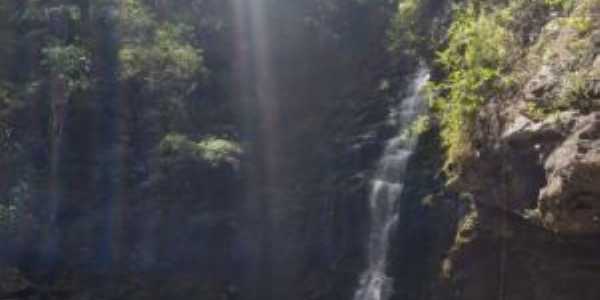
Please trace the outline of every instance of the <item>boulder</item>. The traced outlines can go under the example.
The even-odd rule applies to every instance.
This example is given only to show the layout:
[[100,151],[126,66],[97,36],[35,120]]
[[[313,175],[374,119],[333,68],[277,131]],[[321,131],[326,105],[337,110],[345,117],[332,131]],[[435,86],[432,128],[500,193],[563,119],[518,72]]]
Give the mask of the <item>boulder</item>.
[[538,204],[544,226],[556,232],[575,234],[589,234],[600,233],[600,183],[600,143],[600,113],[594,113],[579,119],[573,131],[560,146],[553,151],[545,162],[547,185],[541,190]]

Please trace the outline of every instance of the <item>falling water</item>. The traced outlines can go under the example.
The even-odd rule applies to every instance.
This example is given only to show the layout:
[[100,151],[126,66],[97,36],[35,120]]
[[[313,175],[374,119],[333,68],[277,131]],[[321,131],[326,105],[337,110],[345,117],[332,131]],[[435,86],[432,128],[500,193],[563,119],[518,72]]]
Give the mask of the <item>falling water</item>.
[[424,104],[420,96],[420,92],[429,77],[428,69],[420,68],[412,82],[409,96],[402,101],[399,107],[392,111],[391,118],[399,130],[399,134],[395,137],[388,141],[373,180],[369,199],[370,219],[371,220],[368,249],[368,266],[361,276],[359,286],[354,296],[354,300],[388,300],[392,293],[393,279],[386,275],[386,270],[388,255],[388,246],[391,234],[398,221],[398,213],[395,208],[404,186],[405,171],[407,163],[414,149],[416,139],[402,134],[424,109]]

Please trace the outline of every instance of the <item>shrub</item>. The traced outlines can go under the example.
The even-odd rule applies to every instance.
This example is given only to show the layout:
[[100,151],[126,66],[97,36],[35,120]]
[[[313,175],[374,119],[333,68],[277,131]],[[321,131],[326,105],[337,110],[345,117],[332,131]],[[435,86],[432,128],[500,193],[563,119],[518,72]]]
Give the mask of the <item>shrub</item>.
[[581,35],[588,33],[589,33],[592,28],[592,23],[589,17],[577,16],[569,16],[571,17],[567,17],[560,20],[560,24],[563,26],[569,27],[574,29]]
[[195,142],[180,134],[168,134],[161,142],[159,146],[159,153],[163,159],[163,162],[168,164],[178,160],[192,160],[208,162],[211,166],[216,167],[225,163],[232,163],[236,161],[238,156],[242,153],[241,147],[236,143],[229,140],[213,137],[209,137],[204,139],[199,142]]
[[408,128],[404,130],[401,134],[402,139],[407,140],[407,141],[419,136],[430,130],[431,126],[431,120],[429,115],[420,115],[412,122]]
[[431,127],[431,121],[429,116],[427,115],[421,115],[414,121],[411,127],[411,131],[416,135],[420,135],[428,131]]
[[442,128],[441,136],[443,144],[446,148],[446,171],[455,176],[458,170],[453,170],[472,153],[471,137],[476,116],[481,106],[490,98],[498,95],[499,91],[506,89],[510,83],[505,74],[511,55],[510,46],[513,39],[511,34],[506,29],[499,25],[495,15],[478,12],[472,5],[457,12],[455,19],[449,30],[449,39],[447,48],[438,54],[438,61],[448,74],[445,80],[432,85],[430,89],[433,99],[432,104],[440,120]]
[[595,86],[596,80],[594,79],[588,74],[584,72],[575,71],[568,74],[564,77],[562,89],[557,100],[552,107],[553,110],[560,110],[574,108],[582,110],[586,110],[590,108],[591,104],[591,98],[596,95]]
[[167,134],[159,144],[159,152],[161,156],[170,156],[182,153],[186,153],[193,154],[195,151],[195,144],[183,135],[177,134]]
[[528,117],[536,121],[540,121],[544,120],[547,116],[548,115],[548,111],[542,107],[533,102],[527,102],[527,107],[525,113]]

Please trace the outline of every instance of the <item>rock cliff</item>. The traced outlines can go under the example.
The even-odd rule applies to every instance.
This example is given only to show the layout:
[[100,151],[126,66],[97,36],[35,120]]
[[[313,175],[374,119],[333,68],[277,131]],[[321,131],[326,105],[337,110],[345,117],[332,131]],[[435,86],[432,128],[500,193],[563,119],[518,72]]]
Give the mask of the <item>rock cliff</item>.
[[[548,6],[548,1],[534,1],[520,8],[519,14],[532,16],[536,20],[520,19],[515,14],[506,27],[516,41],[512,46],[516,54],[504,76],[515,82],[512,87],[496,91],[486,99],[474,118],[470,143],[472,148],[462,161],[458,174],[448,184],[447,188],[460,196],[468,209],[458,224],[453,244],[439,264],[439,275],[446,288],[432,299],[599,299],[600,289],[595,283],[600,277],[600,256],[597,252],[600,246],[600,143],[600,124],[598,82],[600,22],[600,2],[583,0],[571,2],[569,8]],[[448,214],[457,214],[460,210],[448,210]],[[490,4],[499,9],[505,4]]]

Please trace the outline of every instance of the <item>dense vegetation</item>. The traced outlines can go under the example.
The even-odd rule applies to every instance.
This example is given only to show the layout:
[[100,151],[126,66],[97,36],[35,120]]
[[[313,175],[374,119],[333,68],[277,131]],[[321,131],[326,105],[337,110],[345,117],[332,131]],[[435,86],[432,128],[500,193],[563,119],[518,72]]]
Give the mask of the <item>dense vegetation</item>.
[[[364,200],[370,171],[386,137],[396,132],[382,121],[399,98],[404,74],[411,72],[416,63],[391,64],[387,43],[390,21],[397,4],[390,1],[309,0],[305,1],[257,1],[257,7],[243,1],[202,0],[182,1],[127,0],[119,1],[87,0],[7,1],[0,3],[0,203],[0,236],[4,242],[0,253],[1,293],[22,289],[33,295],[66,294],[76,297],[146,299],[185,298],[220,299],[242,293],[246,299],[284,298],[347,299],[353,288],[361,261]],[[268,59],[263,58],[258,40],[270,42]],[[262,7],[261,26],[251,13]],[[266,79],[275,80],[270,90],[263,89]],[[16,270],[16,275],[5,275],[4,270]],[[271,68],[264,78],[263,66]]]
[[509,66],[510,46],[513,42],[510,33],[500,25],[495,15],[482,12],[477,12],[475,7],[471,6],[456,13],[449,31],[448,46],[439,55],[438,61],[448,74],[446,80],[438,85],[432,87],[435,93],[440,94],[439,98],[433,100],[433,104],[439,113],[442,130],[441,134],[444,144],[447,148],[447,167],[451,169],[453,164],[465,159],[472,152],[471,138],[475,117],[484,103],[497,96],[508,83],[503,74]]
[[[591,12],[598,9],[599,0],[465,0],[461,1],[403,0],[6,0],[0,2],[0,238],[0,295],[16,290],[29,296],[68,299],[350,299],[364,263],[369,181],[386,139],[399,133],[388,120],[390,111],[406,93],[406,85],[418,67],[428,67],[432,76],[426,92],[431,112],[418,118],[403,134],[424,136],[410,165],[397,242],[405,246],[394,251],[393,274],[409,278],[395,283],[398,297],[427,297],[441,256],[458,219],[447,211],[465,209],[439,198],[456,199],[443,185],[458,179],[489,142],[484,120],[514,101],[524,103],[514,109],[534,121],[544,121],[569,109],[587,113],[598,105],[600,73],[594,63],[600,41]],[[464,228],[477,227],[474,220]]]
[[[592,71],[581,71],[577,66],[590,57],[589,50],[590,30],[592,23],[587,12],[596,5],[594,1],[582,1],[576,6],[577,1],[563,0],[558,1],[544,0],[528,1],[512,0],[499,3],[484,1],[464,1],[455,3],[450,15],[444,44],[423,33],[422,29],[433,25],[421,23],[423,11],[429,11],[429,1],[401,1],[395,23],[398,32],[392,41],[392,45],[401,44],[404,52],[423,53],[420,58],[426,60],[429,54],[435,51],[434,72],[436,76],[429,86],[430,104],[441,130],[442,143],[446,150],[446,161],[444,169],[451,179],[461,174],[461,166],[476,154],[477,143],[474,132],[478,115],[486,104],[499,103],[512,96],[524,79],[541,66],[557,58],[561,50],[545,47],[551,33],[546,32],[547,37],[538,39],[538,44],[532,46],[533,52],[524,51],[544,27],[546,18],[552,13],[560,14],[555,28],[571,28],[579,33],[570,40],[572,51],[578,54],[577,61],[572,62],[570,74],[557,92],[555,98],[544,102],[529,101],[527,114],[538,119],[558,111],[577,107],[581,109],[589,108],[590,103],[585,103],[594,89],[593,84],[595,76]],[[529,22],[526,18],[537,18],[536,22]],[[430,51],[423,51],[424,45],[429,45]]]

